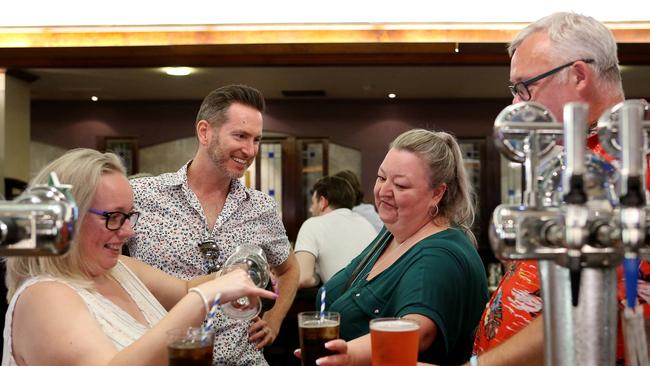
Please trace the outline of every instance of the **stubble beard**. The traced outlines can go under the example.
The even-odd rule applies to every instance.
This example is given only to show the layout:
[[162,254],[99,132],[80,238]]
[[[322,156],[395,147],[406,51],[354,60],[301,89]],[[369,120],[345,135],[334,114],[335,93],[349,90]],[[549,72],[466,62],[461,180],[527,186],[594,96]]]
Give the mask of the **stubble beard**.
[[[228,163],[230,158],[222,149],[220,145],[218,137],[214,137],[210,142],[208,149],[208,155],[215,167],[230,179],[239,179],[244,176],[245,170],[241,172],[235,171],[231,171],[228,167]],[[250,165],[250,161],[247,165],[247,169]]]

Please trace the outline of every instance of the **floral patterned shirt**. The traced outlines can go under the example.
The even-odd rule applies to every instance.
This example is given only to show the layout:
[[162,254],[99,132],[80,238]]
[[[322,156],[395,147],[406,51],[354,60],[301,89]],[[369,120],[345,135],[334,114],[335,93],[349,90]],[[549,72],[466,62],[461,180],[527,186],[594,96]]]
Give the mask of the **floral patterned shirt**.
[[528,261],[511,261],[507,262],[504,274],[499,285],[487,304],[478,328],[474,345],[474,354],[480,354],[492,348],[511,337],[522,329],[542,312],[542,300],[538,276],[537,261],[526,260]]
[[[289,258],[290,246],[274,200],[264,193],[244,187],[238,180],[232,180],[229,193],[213,228],[209,229],[203,209],[196,195],[188,186],[187,175],[188,163],[175,173],[167,173],[154,177],[136,179],[131,181],[134,192],[135,207],[142,215],[136,227],[136,235],[127,242],[131,255],[174,276],[185,279],[206,274],[211,264],[200,251],[199,244],[207,239],[215,240],[219,249],[217,261],[221,266],[240,244],[253,244],[262,248],[271,267],[278,266]],[[232,320],[221,313],[217,315],[214,355],[214,365],[267,365],[261,351],[255,349],[255,345],[248,341],[248,329],[251,322]]]

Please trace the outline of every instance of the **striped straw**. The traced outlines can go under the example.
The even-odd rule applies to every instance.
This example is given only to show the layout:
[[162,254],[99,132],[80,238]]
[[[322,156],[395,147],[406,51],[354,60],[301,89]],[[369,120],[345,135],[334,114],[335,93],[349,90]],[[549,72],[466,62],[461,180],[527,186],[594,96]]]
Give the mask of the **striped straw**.
[[325,308],[326,300],[325,302],[326,294],[326,289],[323,285],[323,287],[321,287],[320,306],[320,320],[323,321],[325,317]]
[[214,324],[217,312],[219,307],[221,294],[217,293],[214,298],[210,312],[207,314],[206,319],[203,323],[201,327],[203,332],[202,341],[206,341],[207,337],[210,332],[214,331]]

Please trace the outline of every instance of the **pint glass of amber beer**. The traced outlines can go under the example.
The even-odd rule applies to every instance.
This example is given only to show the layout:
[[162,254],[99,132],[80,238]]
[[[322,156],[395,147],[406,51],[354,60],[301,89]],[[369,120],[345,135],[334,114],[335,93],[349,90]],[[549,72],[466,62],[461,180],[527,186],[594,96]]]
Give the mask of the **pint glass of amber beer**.
[[317,359],[334,353],[325,348],[324,344],[339,337],[340,314],[335,312],[325,312],[322,314],[316,311],[302,312],[298,314],[299,333],[301,353],[302,366],[315,366]]
[[372,366],[416,366],[418,353],[419,341],[419,325],[415,320],[400,318],[378,318],[370,321],[371,346],[372,354]]
[[206,331],[197,327],[189,327],[187,328],[172,329],[167,332],[169,362],[169,366],[212,366],[213,343],[214,335],[213,331]]

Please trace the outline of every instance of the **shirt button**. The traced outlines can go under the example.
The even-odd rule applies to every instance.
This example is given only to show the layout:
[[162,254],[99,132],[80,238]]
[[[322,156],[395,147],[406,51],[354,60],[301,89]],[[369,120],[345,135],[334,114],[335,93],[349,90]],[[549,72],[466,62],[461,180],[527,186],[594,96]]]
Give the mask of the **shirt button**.
[[374,314],[379,314],[379,309],[375,309],[374,312]]
[[360,293],[356,293],[355,296],[358,297],[360,296]]

